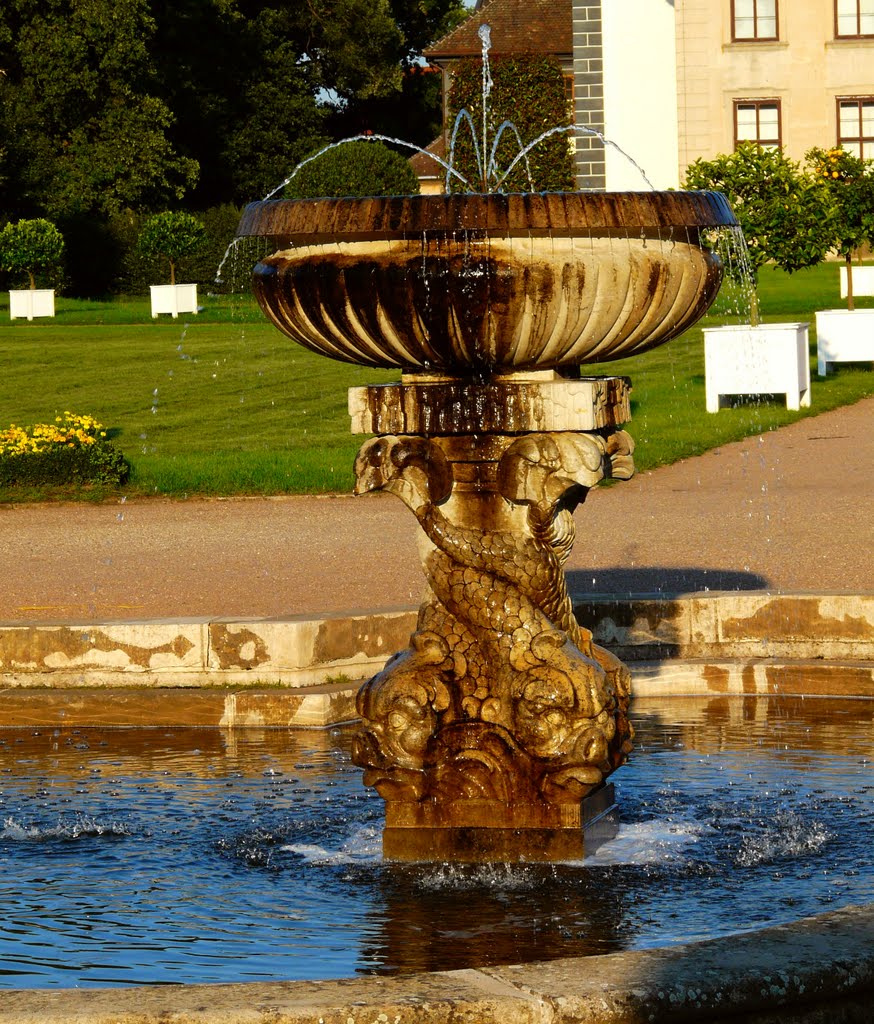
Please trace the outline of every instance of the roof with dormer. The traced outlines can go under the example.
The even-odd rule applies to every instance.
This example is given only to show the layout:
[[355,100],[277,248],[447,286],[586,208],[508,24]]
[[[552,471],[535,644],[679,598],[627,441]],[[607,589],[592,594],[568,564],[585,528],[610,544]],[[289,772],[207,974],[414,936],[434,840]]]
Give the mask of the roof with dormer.
[[478,29],[483,23],[491,27],[492,54],[530,52],[560,55],[573,53],[572,0],[486,0],[479,9],[452,31],[426,49],[423,53],[428,60],[438,61],[482,54],[482,42],[478,35]]

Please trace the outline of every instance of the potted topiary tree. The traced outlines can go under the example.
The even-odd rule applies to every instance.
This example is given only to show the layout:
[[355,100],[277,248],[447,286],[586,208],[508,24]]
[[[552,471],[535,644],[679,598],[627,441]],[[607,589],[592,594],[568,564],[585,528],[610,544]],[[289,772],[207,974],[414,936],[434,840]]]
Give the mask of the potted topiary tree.
[[14,275],[26,276],[29,282],[29,288],[10,290],[10,318],[25,317],[30,321],[35,317],[55,316],[55,288],[36,288],[36,274],[43,273],[50,275],[57,272],[61,267],[64,249],[64,239],[57,227],[46,219],[39,218],[7,223],[0,232],[0,269]]
[[206,233],[203,224],[193,215],[183,211],[167,211],[150,217],[144,223],[138,239],[138,249],[143,256],[166,260],[169,265],[170,284],[150,286],[152,318],[156,318],[160,313],[169,313],[175,318],[181,312],[198,313],[197,284],[177,284],[176,273],[179,261],[198,252],[206,244]]
[[819,148],[811,149],[806,156],[808,171],[821,190],[823,209],[828,211],[828,219],[832,232],[832,247],[845,260],[841,270],[841,295],[847,299],[847,308],[816,311],[817,350],[817,372],[821,377],[827,374],[829,364],[841,361],[874,361],[874,308],[856,309],[855,294],[874,295],[874,267],[859,267],[854,274],[853,258],[864,243],[874,243],[874,161],[864,160],[839,147],[827,150]]
[[809,323],[761,323],[757,289],[759,271],[768,262],[789,273],[822,262],[833,243],[828,220],[823,214],[821,190],[797,164],[777,150],[769,150],[748,142],[740,144],[733,153],[691,163],[686,173],[685,188],[719,190],[727,196],[744,235],[747,258],[728,268],[730,274],[746,271],[750,279],[750,323],[704,329],[705,351],[706,408],[716,413],[727,395],[785,394],[788,409],[810,405]]

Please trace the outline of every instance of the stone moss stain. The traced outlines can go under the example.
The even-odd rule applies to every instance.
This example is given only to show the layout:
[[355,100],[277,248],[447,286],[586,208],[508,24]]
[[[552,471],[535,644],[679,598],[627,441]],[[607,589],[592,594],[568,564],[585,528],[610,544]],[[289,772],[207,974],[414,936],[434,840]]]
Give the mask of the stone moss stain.
[[148,670],[155,655],[171,654],[180,661],[195,647],[192,641],[180,634],[168,642],[152,646],[121,641],[98,627],[45,629],[45,627],[30,627],[21,629],[8,629],[0,631],[0,669],[7,671],[35,665],[41,670],[48,671],[64,667],[72,661],[83,667],[104,665],[107,660],[98,655],[121,653],[129,664]]
[[841,617],[823,613],[823,601],[802,601],[793,596],[772,598],[750,615],[723,619],[720,630],[724,639],[764,638],[778,640],[815,636],[822,640],[874,641],[874,623],[862,615],[855,616],[846,611]]

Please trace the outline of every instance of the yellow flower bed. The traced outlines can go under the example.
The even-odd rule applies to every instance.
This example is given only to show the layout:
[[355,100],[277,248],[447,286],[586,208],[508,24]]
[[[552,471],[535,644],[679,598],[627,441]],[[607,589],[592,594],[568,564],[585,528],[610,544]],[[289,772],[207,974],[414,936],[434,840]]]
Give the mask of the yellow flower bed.
[[0,485],[29,484],[33,485],[96,482],[118,484],[126,478],[129,468],[124,458],[107,439],[107,433],[94,417],[66,411],[52,422],[23,427],[13,424],[0,432]]
[[101,424],[92,416],[74,414],[66,410],[63,415],[56,417],[54,423],[22,427],[12,424],[7,429],[0,431],[0,455],[31,454],[44,452],[54,446],[92,445],[98,443],[98,439],[106,439],[106,433]]

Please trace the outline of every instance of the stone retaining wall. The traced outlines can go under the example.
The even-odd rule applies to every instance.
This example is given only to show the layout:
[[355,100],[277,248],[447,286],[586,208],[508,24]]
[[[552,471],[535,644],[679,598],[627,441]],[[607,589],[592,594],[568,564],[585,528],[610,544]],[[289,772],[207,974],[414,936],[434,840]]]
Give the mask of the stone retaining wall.
[[592,630],[596,641],[628,661],[675,659],[758,659],[767,658],[850,661],[874,660],[874,595],[773,594],[757,592],[706,593],[672,597],[642,595],[625,598],[595,596],[575,601],[576,618]]
[[[414,610],[328,616],[320,619],[129,622],[78,626],[66,625],[0,626],[0,684],[6,690],[0,706],[0,726],[64,724],[242,726],[274,727],[322,726],[354,718],[354,694],[360,682],[380,670],[390,655],[406,646],[417,619]],[[874,697],[874,595],[799,595],[732,592],[677,596],[590,597],[576,601],[578,619],[592,630],[596,640],[630,664],[637,696],[788,693]]]
[[172,620],[75,626],[61,625],[0,625],[0,682],[4,686],[46,686],[54,688],[120,686],[158,687],[249,686],[279,685],[300,688],[336,681],[340,677],[359,680],[378,670],[392,653],[406,646],[416,621],[415,611],[326,616],[320,619],[299,617],[282,620],[228,619],[192,622]]

